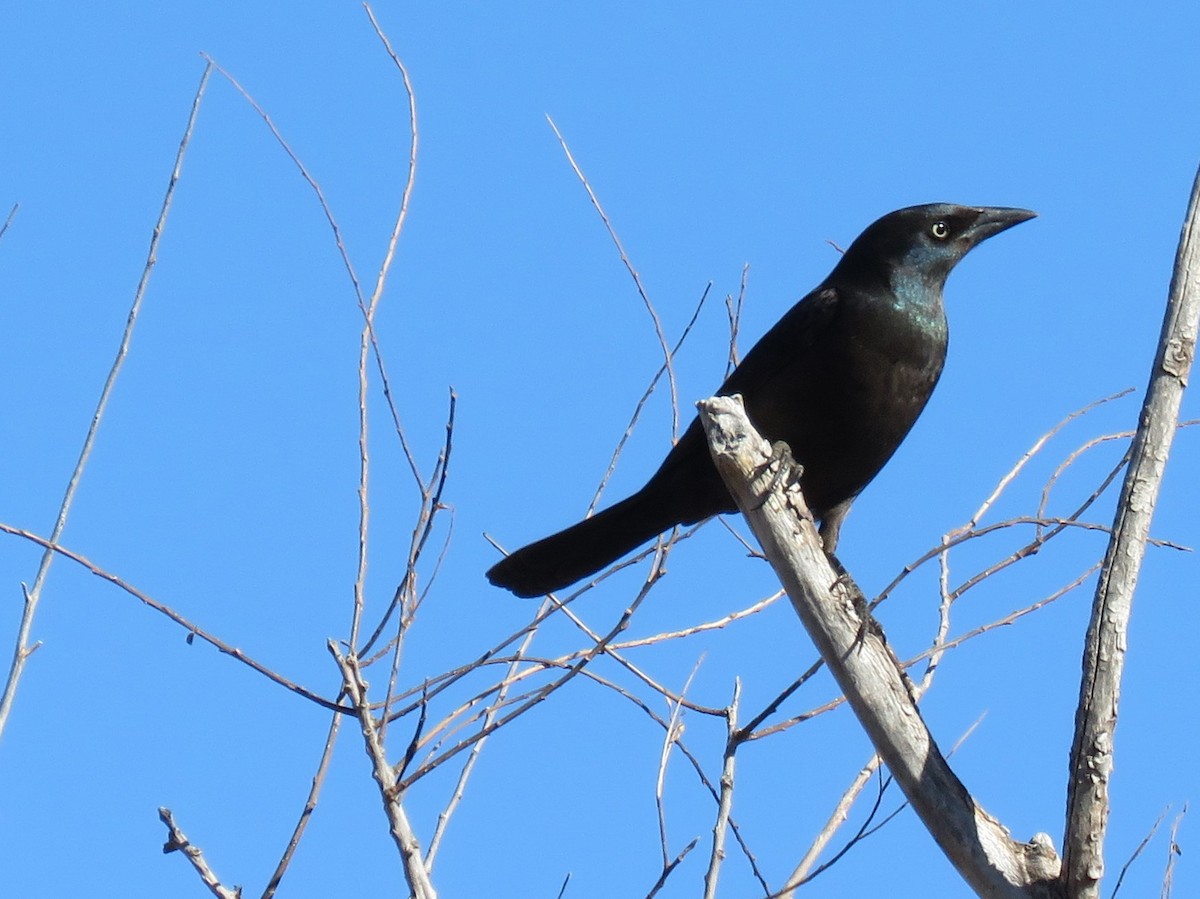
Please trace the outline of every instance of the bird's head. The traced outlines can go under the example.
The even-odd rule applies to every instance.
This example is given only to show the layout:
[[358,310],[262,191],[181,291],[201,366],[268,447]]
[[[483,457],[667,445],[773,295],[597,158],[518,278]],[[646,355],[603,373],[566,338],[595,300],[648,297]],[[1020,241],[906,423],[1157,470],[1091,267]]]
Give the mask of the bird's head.
[[870,225],[848,248],[838,266],[843,274],[853,273],[873,279],[880,278],[895,286],[897,279],[922,282],[925,286],[940,291],[950,271],[971,249],[986,239],[1035,216],[1034,212],[1025,209],[1000,207],[972,207],[941,203],[909,207],[887,214]]

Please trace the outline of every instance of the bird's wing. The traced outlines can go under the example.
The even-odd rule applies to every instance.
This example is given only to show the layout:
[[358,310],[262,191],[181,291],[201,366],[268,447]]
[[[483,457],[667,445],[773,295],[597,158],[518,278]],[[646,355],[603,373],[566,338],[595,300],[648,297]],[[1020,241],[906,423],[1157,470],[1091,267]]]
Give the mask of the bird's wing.
[[754,390],[772,382],[785,369],[798,364],[803,365],[829,334],[842,304],[840,291],[834,286],[821,286],[796,303],[751,349],[718,390],[718,395],[730,395]]

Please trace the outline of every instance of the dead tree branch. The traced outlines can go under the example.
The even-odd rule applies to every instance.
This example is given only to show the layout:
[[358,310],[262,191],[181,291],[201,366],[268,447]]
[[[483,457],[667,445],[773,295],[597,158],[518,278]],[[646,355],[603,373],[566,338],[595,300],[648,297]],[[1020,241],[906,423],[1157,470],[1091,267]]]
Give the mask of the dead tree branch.
[[740,397],[714,397],[698,404],[716,464],[789,595],[792,604],[870,738],[926,827],[962,876],[983,897],[1055,897],[1059,894],[1059,861],[1048,836],[1040,833],[1024,845],[1012,839],[1006,829],[979,806],[949,767],[920,716],[898,662],[878,632],[859,616],[865,611],[865,600],[847,575],[837,573],[826,554],[797,484],[778,477],[770,445],[756,432],[746,416]]
[[1096,898],[1104,871],[1102,851],[1109,807],[1108,785],[1113,763],[1113,740],[1131,604],[1166,463],[1176,431],[1182,396],[1195,354],[1200,307],[1200,177],[1198,171],[1182,231],[1161,334],[1094,602],[1085,645],[1079,706],[1070,761],[1063,877],[1066,894],[1081,899]]

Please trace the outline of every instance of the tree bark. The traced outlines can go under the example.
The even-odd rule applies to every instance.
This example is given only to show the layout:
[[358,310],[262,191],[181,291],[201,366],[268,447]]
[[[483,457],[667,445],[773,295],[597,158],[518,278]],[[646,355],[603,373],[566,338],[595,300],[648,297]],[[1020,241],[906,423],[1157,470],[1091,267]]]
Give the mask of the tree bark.
[[740,396],[711,398],[698,404],[715,462],[788,594],[796,611],[874,745],[926,827],[962,876],[981,897],[1060,897],[1059,861],[1049,837],[1040,833],[1024,845],[1013,840],[1006,829],[979,806],[946,763],[922,719],[895,658],[866,611],[865,599],[847,575],[837,573],[825,552],[792,472],[778,470],[779,460],[746,417]]
[[1113,742],[1132,600],[1164,471],[1178,422],[1180,404],[1195,353],[1200,306],[1200,174],[1198,170],[1181,235],[1161,335],[1095,598],[1084,650],[1082,682],[1070,763],[1063,873],[1066,895],[1074,899],[1095,899],[1104,870],[1102,852],[1109,807],[1108,786],[1113,764]]

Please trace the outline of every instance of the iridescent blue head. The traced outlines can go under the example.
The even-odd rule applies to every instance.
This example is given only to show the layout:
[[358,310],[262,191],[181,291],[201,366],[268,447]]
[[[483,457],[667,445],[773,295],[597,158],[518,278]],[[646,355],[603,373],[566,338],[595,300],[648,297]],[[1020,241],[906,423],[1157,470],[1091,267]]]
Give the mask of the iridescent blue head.
[[986,239],[1035,216],[1034,212],[1025,209],[998,207],[972,207],[941,203],[909,207],[887,214],[868,227],[850,246],[835,269],[843,277],[886,283],[898,296],[909,294],[918,286],[924,291],[931,291],[939,298],[946,279],[953,267],[974,247]]

